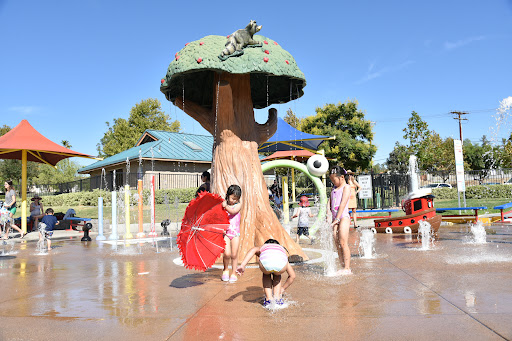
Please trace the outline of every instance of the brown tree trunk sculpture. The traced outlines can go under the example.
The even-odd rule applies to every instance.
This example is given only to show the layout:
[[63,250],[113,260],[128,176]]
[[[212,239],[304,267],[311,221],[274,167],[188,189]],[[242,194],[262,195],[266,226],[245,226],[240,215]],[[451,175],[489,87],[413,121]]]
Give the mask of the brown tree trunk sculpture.
[[214,136],[214,143],[212,173],[212,192],[224,196],[229,186],[235,183],[242,188],[241,231],[239,255],[239,259],[245,256],[248,250],[255,246],[261,246],[267,239],[272,238],[278,240],[288,251],[290,255],[300,255],[304,260],[308,259],[300,247],[292,239],[282,227],[270,206],[268,192],[264,179],[258,154],[258,145],[267,140],[274,134],[277,128],[277,110],[269,108],[269,116],[266,124],[259,124],[255,121],[251,94],[249,74],[240,74],[222,73],[215,76],[214,95],[212,109],[207,109],[189,101],[185,101],[184,108],[182,98],[176,98],[175,104],[196,120],[208,131]]

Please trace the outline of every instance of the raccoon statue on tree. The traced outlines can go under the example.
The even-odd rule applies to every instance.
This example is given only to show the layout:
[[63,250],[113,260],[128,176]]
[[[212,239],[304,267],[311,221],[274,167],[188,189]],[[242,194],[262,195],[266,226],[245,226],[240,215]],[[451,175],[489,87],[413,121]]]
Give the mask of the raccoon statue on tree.
[[244,54],[243,49],[246,47],[260,47],[263,45],[259,42],[252,39],[255,33],[261,30],[262,26],[263,25],[257,26],[256,21],[251,20],[249,24],[244,29],[240,29],[228,36],[226,44],[224,49],[219,56],[219,60],[220,59],[224,61],[230,57],[238,56]]

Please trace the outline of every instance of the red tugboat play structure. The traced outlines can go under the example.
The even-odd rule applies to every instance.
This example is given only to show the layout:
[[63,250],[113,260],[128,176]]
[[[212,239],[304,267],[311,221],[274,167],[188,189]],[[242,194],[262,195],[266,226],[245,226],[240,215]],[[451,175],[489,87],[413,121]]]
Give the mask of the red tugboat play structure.
[[[432,231],[437,232],[440,226],[442,219],[441,215],[437,215],[434,207],[433,196],[430,189],[419,189],[409,194],[407,198],[402,201],[402,207],[406,214],[405,216],[396,217],[381,219],[376,219],[374,222],[376,233],[418,233],[419,221],[427,221],[431,226]],[[410,228],[410,232],[408,231],[407,227]]]

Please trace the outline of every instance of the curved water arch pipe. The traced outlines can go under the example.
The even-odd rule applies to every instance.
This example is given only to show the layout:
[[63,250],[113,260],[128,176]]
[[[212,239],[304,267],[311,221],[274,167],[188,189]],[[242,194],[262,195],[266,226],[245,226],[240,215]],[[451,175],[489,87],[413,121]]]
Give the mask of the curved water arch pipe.
[[308,230],[312,236],[316,233],[322,223],[325,219],[326,215],[327,197],[326,193],[326,189],[321,180],[321,179],[310,174],[307,168],[304,164],[294,161],[288,160],[274,160],[262,164],[262,171],[265,172],[271,169],[276,168],[283,167],[292,168],[302,172],[308,176],[312,181],[319,192],[320,202],[319,212],[316,220],[312,227]]

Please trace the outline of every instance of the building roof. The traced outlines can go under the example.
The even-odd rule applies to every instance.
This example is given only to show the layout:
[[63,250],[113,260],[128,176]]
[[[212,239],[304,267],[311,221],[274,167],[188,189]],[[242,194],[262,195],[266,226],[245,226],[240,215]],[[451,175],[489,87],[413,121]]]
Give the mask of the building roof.
[[118,164],[126,163],[127,158],[131,162],[139,159],[139,154],[142,159],[150,160],[175,161],[182,161],[208,163],[212,161],[213,136],[200,135],[154,130],[148,129],[143,133],[136,146],[107,158],[80,169],[77,173],[88,173],[94,170],[99,169]]

